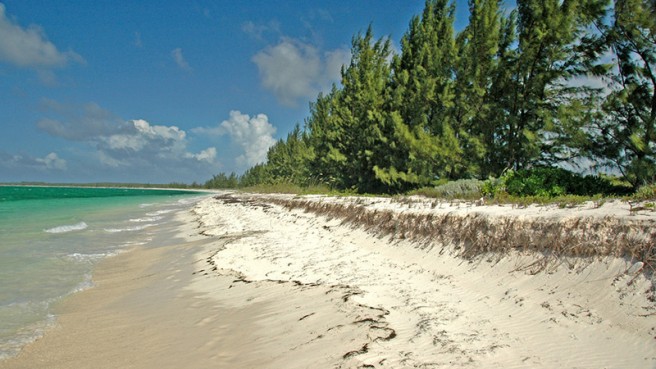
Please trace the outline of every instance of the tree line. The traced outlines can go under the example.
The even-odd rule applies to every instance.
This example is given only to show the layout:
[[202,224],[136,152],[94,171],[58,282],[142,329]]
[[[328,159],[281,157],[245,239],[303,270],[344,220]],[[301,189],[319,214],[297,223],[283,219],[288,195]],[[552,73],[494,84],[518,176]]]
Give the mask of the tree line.
[[221,183],[234,187],[262,184],[290,183],[301,186],[320,185],[363,193],[398,193],[448,180],[497,177],[509,170],[559,166],[564,163],[586,165],[595,170],[608,169],[618,172],[635,188],[656,181],[656,0],[517,0],[516,9],[505,11],[501,0],[469,0],[469,22],[459,33],[454,30],[455,4],[446,0],[427,0],[422,13],[413,17],[401,41],[401,52],[394,55],[389,38],[374,38],[372,27],[352,37],[350,63],[342,67],[340,84],[310,102],[310,113],[302,128],[298,126],[269,149],[266,161],[249,169],[242,176],[219,174],[205,184],[214,187]]

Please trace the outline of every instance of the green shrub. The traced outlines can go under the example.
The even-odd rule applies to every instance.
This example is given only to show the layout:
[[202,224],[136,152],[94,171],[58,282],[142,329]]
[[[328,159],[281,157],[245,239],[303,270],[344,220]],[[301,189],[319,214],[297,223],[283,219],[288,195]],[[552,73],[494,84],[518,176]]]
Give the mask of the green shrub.
[[617,186],[613,186],[608,179],[593,175],[584,176],[559,168],[538,167],[538,168],[513,171],[509,171],[497,180],[487,180],[481,191],[487,196],[497,196],[502,192],[512,196],[523,197],[529,196],[551,198],[569,195],[586,196],[618,194],[621,190]]
[[646,185],[642,186],[637,190],[633,196],[634,200],[655,200],[656,198],[656,184],[652,184],[650,185]]
[[410,192],[410,195],[422,195],[427,197],[451,199],[471,199],[480,198],[482,195],[482,189],[485,183],[482,181],[474,179],[463,179],[455,181],[449,182],[433,187],[426,187]]
[[491,178],[483,182],[481,189],[482,195],[488,197],[493,197],[497,194],[501,192],[501,188],[503,184],[501,179],[495,178]]

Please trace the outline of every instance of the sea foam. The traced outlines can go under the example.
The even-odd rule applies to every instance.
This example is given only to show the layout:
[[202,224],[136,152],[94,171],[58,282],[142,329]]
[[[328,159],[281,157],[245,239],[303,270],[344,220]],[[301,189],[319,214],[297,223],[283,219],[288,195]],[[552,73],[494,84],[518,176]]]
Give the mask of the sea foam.
[[118,251],[110,251],[112,252],[87,254],[83,253],[73,253],[65,256],[68,259],[76,262],[89,263],[95,263],[95,262],[110,256],[118,255]]
[[158,224],[146,224],[139,226],[135,226],[123,228],[105,228],[104,231],[110,233],[114,233],[127,232],[143,230],[144,229]]
[[89,226],[84,222],[80,222],[75,224],[69,225],[63,225],[43,230],[48,233],[65,233],[73,231],[77,231],[82,230],[87,228]]
[[152,212],[146,213],[147,216],[158,216],[170,213],[176,210],[174,209],[162,209],[164,210],[159,210]]
[[136,223],[145,222],[154,222],[163,219],[163,217],[161,216],[148,216],[150,217],[136,218],[129,219],[130,222],[138,222]]

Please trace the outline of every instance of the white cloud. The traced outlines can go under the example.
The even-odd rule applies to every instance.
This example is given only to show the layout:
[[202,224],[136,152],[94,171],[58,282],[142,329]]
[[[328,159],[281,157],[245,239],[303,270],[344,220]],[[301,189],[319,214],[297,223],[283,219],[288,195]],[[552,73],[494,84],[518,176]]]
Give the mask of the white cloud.
[[241,153],[236,159],[237,165],[243,168],[252,166],[265,161],[268,149],[277,141],[273,138],[276,128],[268,121],[268,117],[264,114],[259,114],[252,117],[239,111],[231,111],[229,119],[224,121],[216,127],[206,128],[197,128],[191,131],[197,134],[203,134],[213,136],[229,135],[232,141],[241,148]]
[[[101,163],[110,167],[146,167],[153,165],[167,166],[172,169],[189,164],[201,162],[214,163],[216,156],[216,148],[211,147],[196,153],[189,152],[187,139],[185,131],[176,126],[154,125],[142,119],[130,120],[123,120],[116,117],[96,104],[87,104],[80,108],[65,106],[51,100],[45,100],[42,105],[54,113],[60,115],[59,119],[43,119],[36,126],[50,135],[88,144],[96,150],[96,156]],[[59,163],[56,157],[52,157],[47,161],[42,162],[52,165]]]
[[605,81],[602,77],[592,76],[579,76],[572,78],[568,79],[566,85],[570,87],[586,87],[596,89],[607,90],[609,87],[609,83]]
[[349,64],[351,59],[351,54],[350,50],[344,49],[337,49],[325,53],[325,69],[326,79],[331,83],[340,80],[341,76],[341,70],[342,66]]
[[109,149],[114,150],[128,150],[136,152],[141,150],[146,144],[146,140],[142,136],[136,135],[118,134],[105,137],[100,137],[100,139],[106,143]]
[[182,53],[182,49],[181,48],[177,48],[173,50],[172,50],[171,54],[176,64],[182,69],[187,71],[191,70],[191,68],[188,63],[185,59]]
[[107,135],[102,135],[95,138],[98,150],[104,152],[107,156],[117,160],[117,163],[123,163],[129,166],[140,161],[177,161],[191,158],[195,156],[187,152],[186,132],[175,126],[152,125],[143,119],[126,121],[127,125],[133,128],[127,132]]
[[47,169],[51,169],[64,170],[67,168],[67,164],[66,160],[59,158],[57,154],[53,152],[51,152],[43,158],[39,158],[35,159],[37,163],[43,164]]
[[15,154],[13,155],[0,151],[0,167],[11,169],[18,168],[27,168],[36,169],[40,171],[47,170],[53,170],[62,171],[67,169],[67,161],[59,157],[56,153],[52,152],[48,154],[43,158],[35,157],[25,154]]
[[40,27],[32,25],[27,28],[23,28],[7,17],[4,5],[0,3],[0,60],[21,67],[47,68],[56,67],[61,67],[71,61],[84,62],[83,58],[73,51],[61,52],[57,48],[53,43],[49,41]]
[[300,98],[314,98],[319,92],[328,88],[330,84],[339,80],[341,65],[347,63],[350,58],[350,51],[339,49],[322,53],[313,45],[289,38],[283,38],[277,45],[268,47],[256,54],[252,60],[257,65],[263,86],[274,94],[282,104],[289,106],[295,106]]
[[215,162],[217,154],[217,151],[215,147],[211,147],[204,150],[203,150],[197,154],[187,153],[187,158],[192,158],[200,162],[204,162],[211,163]]
[[264,41],[266,35],[270,33],[281,34],[280,23],[274,20],[272,20],[265,24],[257,24],[251,21],[244,22],[241,28],[243,32],[244,32],[253,38],[259,41]]
[[145,120],[137,119],[139,120],[133,120],[132,122],[137,130],[143,135],[149,138],[160,138],[166,140],[184,140],[186,136],[186,133],[175,126],[167,126],[151,125]]

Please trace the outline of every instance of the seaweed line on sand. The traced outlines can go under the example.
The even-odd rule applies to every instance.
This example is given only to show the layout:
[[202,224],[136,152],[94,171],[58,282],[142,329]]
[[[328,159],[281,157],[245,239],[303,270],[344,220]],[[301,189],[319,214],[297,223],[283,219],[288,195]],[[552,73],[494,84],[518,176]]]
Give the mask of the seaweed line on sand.
[[[219,276],[232,278],[231,284],[226,288],[231,289],[243,284],[247,285],[255,283],[259,285],[268,284],[285,285],[294,288],[305,289],[319,287],[325,288],[325,295],[335,295],[335,301],[341,305],[351,305],[352,308],[340,308],[340,310],[359,311],[354,317],[351,325],[365,327],[368,332],[368,339],[363,343],[353,342],[354,345],[362,345],[362,349],[348,351],[341,356],[343,362],[339,366],[351,367],[350,360],[356,359],[355,357],[368,351],[369,342],[388,341],[396,337],[396,331],[385,321],[390,312],[380,307],[370,306],[352,301],[351,297],[363,294],[359,288],[341,284],[328,284],[302,282],[298,280],[262,279],[250,279],[242,273],[236,270],[223,268],[219,266],[216,260],[217,255],[225,249],[226,245],[244,238],[256,235],[262,231],[239,232],[217,236],[213,236],[201,230],[200,235],[215,238],[214,248],[210,254],[196,261],[207,267],[195,270],[192,274],[201,274],[207,276]],[[245,201],[249,206],[259,206],[267,209],[271,206],[260,202]],[[319,334],[315,340],[322,338],[333,330],[340,328],[340,326],[334,326],[328,328],[323,334]],[[311,313],[300,317],[297,321],[302,321],[316,314]],[[197,222],[201,222],[200,218],[197,213]],[[230,200],[227,203],[234,203],[239,202]]]
[[656,266],[656,228],[652,221],[634,220],[609,216],[601,217],[549,218],[545,217],[525,218],[514,216],[491,216],[474,212],[465,214],[439,213],[418,213],[376,209],[369,209],[356,201],[348,203],[302,198],[288,198],[272,196],[258,196],[257,200],[242,196],[224,195],[215,197],[220,201],[232,203],[238,202],[266,208],[271,203],[290,210],[300,210],[333,219],[340,219],[343,225],[360,228],[380,237],[411,241],[423,248],[451,246],[459,256],[470,260],[482,255],[492,253],[501,258],[510,251],[530,251],[543,255],[540,259],[522,269],[536,273],[565,258],[586,258],[615,257],[624,258],[636,264],[632,274],[640,272],[652,277]]

